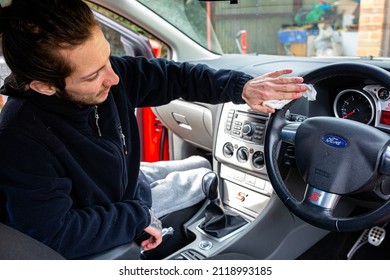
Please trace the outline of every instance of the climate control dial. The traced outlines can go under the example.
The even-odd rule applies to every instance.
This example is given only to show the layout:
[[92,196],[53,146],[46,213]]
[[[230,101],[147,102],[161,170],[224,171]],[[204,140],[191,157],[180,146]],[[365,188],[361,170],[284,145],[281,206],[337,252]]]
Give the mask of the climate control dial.
[[247,148],[245,147],[240,147],[237,151],[237,160],[242,163],[247,162],[249,157],[249,152]]
[[259,151],[256,151],[253,155],[252,159],[252,163],[254,167],[259,169],[263,167],[265,163],[264,160],[264,156],[263,152]]
[[234,153],[234,147],[232,143],[228,142],[223,146],[223,155],[228,158],[232,157]]

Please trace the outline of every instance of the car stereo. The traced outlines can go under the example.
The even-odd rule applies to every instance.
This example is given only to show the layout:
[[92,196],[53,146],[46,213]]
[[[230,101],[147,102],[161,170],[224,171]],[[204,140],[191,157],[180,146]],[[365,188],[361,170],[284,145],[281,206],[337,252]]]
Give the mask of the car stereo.
[[236,166],[247,171],[251,171],[257,174],[261,173],[266,174],[264,159],[264,150],[263,146],[266,127],[268,120],[268,114],[256,113],[252,111],[247,105],[238,105],[230,103],[225,103],[221,115],[221,120],[218,128],[217,143],[216,141],[215,152],[216,158],[221,162]]

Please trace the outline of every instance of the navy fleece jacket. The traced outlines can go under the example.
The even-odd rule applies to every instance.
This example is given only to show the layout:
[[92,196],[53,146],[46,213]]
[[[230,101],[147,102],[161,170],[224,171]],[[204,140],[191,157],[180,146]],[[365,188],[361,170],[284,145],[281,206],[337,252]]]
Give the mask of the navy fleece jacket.
[[111,57],[111,64],[120,79],[119,84],[112,87],[107,100],[101,105],[81,108],[55,96],[48,97],[31,91],[26,95],[22,95],[6,85],[1,93],[10,96],[0,115],[0,217],[1,221],[41,241],[68,258],[77,258],[130,242],[144,230],[150,223],[149,209],[151,205],[151,197],[150,188],[143,176],[139,173],[140,159],[140,148],[138,127],[134,112],[136,107],[155,106],[165,104],[180,97],[186,100],[213,103],[232,101],[236,103],[243,103],[241,96],[244,85],[251,77],[241,72],[224,70],[215,70],[203,65],[181,64],[161,59],[148,60],[140,57]]

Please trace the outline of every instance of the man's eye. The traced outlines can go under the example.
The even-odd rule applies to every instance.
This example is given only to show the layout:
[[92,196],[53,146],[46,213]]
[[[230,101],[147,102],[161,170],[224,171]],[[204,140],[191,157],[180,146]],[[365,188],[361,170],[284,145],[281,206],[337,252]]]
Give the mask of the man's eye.
[[91,81],[95,80],[98,76],[98,73],[95,74],[86,79],[86,81]]

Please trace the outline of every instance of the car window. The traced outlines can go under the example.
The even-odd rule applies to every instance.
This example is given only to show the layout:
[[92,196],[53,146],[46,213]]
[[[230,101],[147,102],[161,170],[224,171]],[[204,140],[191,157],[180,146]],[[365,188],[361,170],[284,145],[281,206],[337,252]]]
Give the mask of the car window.
[[168,57],[168,47],[162,42],[152,35],[130,21],[98,5],[87,2],[94,12],[101,26],[103,32],[111,47],[111,51],[113,55],[121,56],[125,55],[136,56],[144,56],[149,58],[154,57]]
[[211,51],[218,53],[222,53],[223,51],[211,24],[209,11],[209,3],[198,1],[192,1],[174,0],[166,1],[144,0],[139,0],[139,2],[152,10],[171,24],[184,33],[197,43]]
[[122,56],[127,54],[126,50],[122,42],[121,41],[121,37],[122,37],[120,33],[109,26],[102,24],[101,23],[101,27],[104,34],[111,47],[111,51],[112,55]]
[[271,0],[204,1],[168,0],[170,1],[137,0],[166,20],[200,45],[218,54],[225,54],[242,53],[256,55],[266,54],[271,55],[321,57],[339,56],[358,57],[388,57],[390,52],[389,1],[331,0],[283,0],[279,1]]

